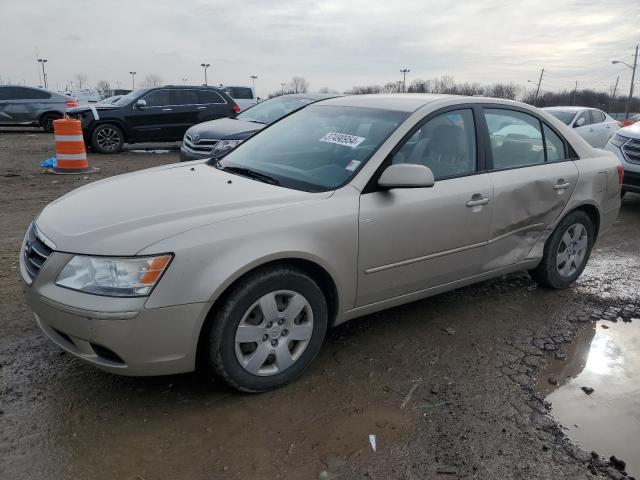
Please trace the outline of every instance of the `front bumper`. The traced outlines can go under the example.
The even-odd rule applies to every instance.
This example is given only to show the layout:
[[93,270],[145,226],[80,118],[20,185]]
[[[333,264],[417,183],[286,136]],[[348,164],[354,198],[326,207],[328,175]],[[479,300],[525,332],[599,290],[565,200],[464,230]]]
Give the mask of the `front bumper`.
[[[31,284],[23,271],[22,275],[26,300],[34,312],[37,324],[49,338],[61,348],[81,359],[103,370],[122,375],[137,376],[162,375],[188,372],[195,370],[197,346],[200,331],[211,303],[197,303],[149,309],[144,306],[148,297],[132,298],[115,298],[92,295],[55,286],[55,278],[72,255],[54,251]],[[24,260],[21,254],[21,271]]]
[[183,162],[202,159],[207,159],[212,158],[210,154],[199,153],[186,149],[183,145],[180,150],[180,161]]

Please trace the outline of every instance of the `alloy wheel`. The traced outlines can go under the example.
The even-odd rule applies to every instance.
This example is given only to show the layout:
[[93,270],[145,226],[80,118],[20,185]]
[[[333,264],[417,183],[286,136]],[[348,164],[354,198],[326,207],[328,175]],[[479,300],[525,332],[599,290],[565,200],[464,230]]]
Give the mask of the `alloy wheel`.
[[301,356],[307,347],[312,336],[313,330],[313,313],[310,303],[302,294],[289,290],[280,290],[267,293],[250,306],[243,316],[236,330],[235,337],[235,349],[236,357],[242,367],[251,374],[259,376],[270,376],[280,373],[293,365]]
[[556,268],[561,277],[567,278],[572,276],[581,267],[586,255],[588,244],[588,233],[586,228],[581,223],[577,223],[570,226],[565,232],[561,238],[556,255]]
[[107,151],[113,151],[117,149],[121,142],[120,134],[115,128],[105,127],[98,132],[96,136],[96,141],[98,145],[102,150]]

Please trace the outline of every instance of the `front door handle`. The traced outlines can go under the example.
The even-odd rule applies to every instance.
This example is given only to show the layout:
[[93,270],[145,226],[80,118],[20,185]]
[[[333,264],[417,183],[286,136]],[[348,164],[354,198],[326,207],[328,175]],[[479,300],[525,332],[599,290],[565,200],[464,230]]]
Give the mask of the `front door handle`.
[[163,108],[162,111],[172,111],[172,109],[170,108]]
[[554,190],[563,190],[569,188],[571,185],[570,181],[565,183],[559,183],[554,186]]
[[206,106],[201,106],[196,109],[200,110],[206,109]]
[[491,199],[487,197],[479,198],[475,198],[475,194],[473,199],[466,202],[466,206],[468,207],[472,207],[484,205],[488,204],[490,200]]

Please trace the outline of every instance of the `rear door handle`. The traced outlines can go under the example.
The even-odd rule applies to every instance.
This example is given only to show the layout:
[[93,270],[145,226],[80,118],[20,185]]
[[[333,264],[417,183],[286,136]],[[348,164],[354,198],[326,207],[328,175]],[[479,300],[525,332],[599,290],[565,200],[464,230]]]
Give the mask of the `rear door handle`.
[[172,111],[172,109],[170,108],[163,108],[162,111]]
[[565,183],[559,183],[554,186],[554,190],[563,190],[569,188],[571,185],[570,181]]
[[201,106],[196,109],[200,110],[206,109],[206,106]]
[[486,197],[483,198],[481,198],[470,200],[466,202],[466,206],[471,207],[489,204],[490,198]]

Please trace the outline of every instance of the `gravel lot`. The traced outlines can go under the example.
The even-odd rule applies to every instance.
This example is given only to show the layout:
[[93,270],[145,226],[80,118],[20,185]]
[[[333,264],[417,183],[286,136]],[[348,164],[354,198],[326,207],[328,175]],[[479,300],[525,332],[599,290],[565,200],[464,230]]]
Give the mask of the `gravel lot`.
[[[259,395],[239,395],[198,374],[151,378],[123,378],[101,372],[61,352],[37,328],[23,299],[17,259],[20,243],[30,220],[50,201],[79,186],[101,178],[179,160],[177,151],[159,154],[126,152],[110,156],[90,155],[90,163],[100,171],[87,176],[58,176],[41,173],[40,162],[53,154],[53,136],[32,130],[0,130],[0,361],[0,479],[119,479],[123,480],[249,478],[315,479],[556,479],[623,478],[606,460],[576,448],[549,414],[549,407],[536,387],[536,377],[552,354],[565,352],[582,324],[605,318],[631,318],[640,311],[640,195],[627,195],[614,230],[599,240],[587,270],[573,288],[561,292],[538,289],[526,273],[512,275],[355,320],[331,330],[316,363],[300,381],[280,391]],[[376,452],[370,445],[369,435],[376,435]]]

